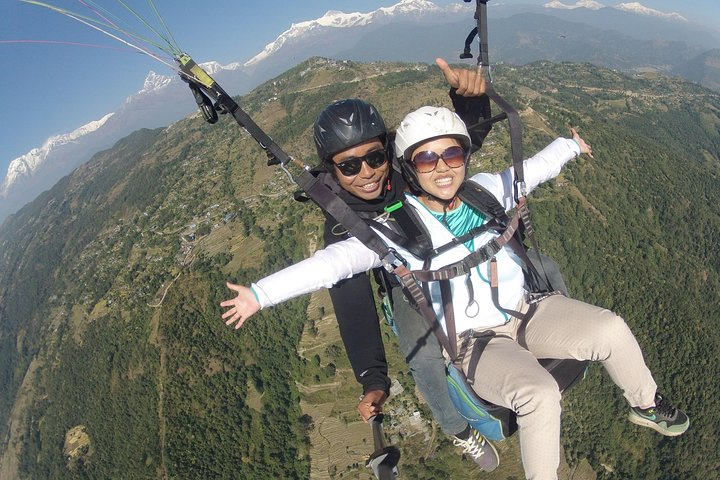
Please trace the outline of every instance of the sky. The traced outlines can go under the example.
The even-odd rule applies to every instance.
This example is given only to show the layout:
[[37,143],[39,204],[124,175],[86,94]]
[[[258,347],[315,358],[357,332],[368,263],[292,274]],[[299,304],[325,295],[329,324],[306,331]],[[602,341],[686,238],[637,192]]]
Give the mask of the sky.
[[[15,0],[0,0],[0,60],[4,73],[0,82],[0,182],[10,161],[41,145],[50,136],[69,132],[118,109],[125,98],[139,91],[149,70],[166,75],[173,73],[169,68],[76,21],[49,9]],[[282,2],[263,0],[153,0],[179,46],[199,62],[215,60],[223,64],[248,61],[294,23],[320,18],[328,10],[365,13],[395,4],[400,0],[298,0]],[[677,12],[691,20],[710,25],[720,25],[720,2],[716,0],[697,0],[681,2],[674,0],[641,0],[642,5],[666,12]],[[45,0],[49,4],[91,17],[95,15],[85,4],[99,4],[118,12],[123,10],[117,0]],[[147,0],[123,0],[148,19],[154,19]],[[17,40],[84,43],[113,48],[102,48],[52,43],[10,43]],[[134,32],[157,38],[134,18],[130,23]],[[461,2],[457,0],[432,0],[439,6]],[[541,4],[548,0],[518,0],[518,3]],[[621,2],[604,0],[605,5],[614,5]],[[562,0],[568,5],[575,0]]]

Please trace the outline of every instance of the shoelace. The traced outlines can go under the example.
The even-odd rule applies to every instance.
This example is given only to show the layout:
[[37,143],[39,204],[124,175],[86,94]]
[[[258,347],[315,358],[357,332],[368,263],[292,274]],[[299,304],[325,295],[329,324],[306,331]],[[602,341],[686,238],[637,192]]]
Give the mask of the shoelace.
[[475,436],[471,434],[467,440],[454,439],[453,441],[454,445],[464,447],[463,453],[468,453],[475,458],[478,458],[486,452],[483,449],[484,443],[484,439],[478,440]]
[[654,408],[657,413],[664,416],[671,418],[675,415],[676,409],[665,397],[658,395],[659,400]]

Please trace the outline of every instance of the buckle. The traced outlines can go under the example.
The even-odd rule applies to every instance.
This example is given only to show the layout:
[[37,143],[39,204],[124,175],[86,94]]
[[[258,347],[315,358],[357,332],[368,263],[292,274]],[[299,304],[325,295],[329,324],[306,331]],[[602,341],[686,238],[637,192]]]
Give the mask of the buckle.
[[484,263],[490,259],[498,253],[500,249],[497,240],[493,239],[487,243],[477,251],[482,253],[483,257],[480,263]]
[[564,296],[562,292],[558,290],[554,290],[549,292],[526,292],[526,302],[530,305],[538,303],[552,296],[557,295],[562,295]]
[[378,215],[372,219],[374,221],[382,224],[387,223],[388,220],[390,216],[390,212],[385,211],[381,214]]
[[386,271],[390,273],[394,273],[395,269],[401,266],[407,266],[405,259],[393,248],[389,248],[388,252],[385,256],[380,259],[381,262]]

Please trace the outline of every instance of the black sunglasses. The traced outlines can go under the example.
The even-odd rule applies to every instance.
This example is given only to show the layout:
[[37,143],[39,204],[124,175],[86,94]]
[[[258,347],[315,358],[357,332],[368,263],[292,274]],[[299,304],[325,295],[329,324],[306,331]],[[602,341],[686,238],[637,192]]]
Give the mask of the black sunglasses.
[[465,158],[466,154],[465,149],[459,146],[450,146],[444,150],[441,154],[429,150],[420,152],[415,155],[412,160],[415,170],[419,173],[430,173],[436,169],[438,161],[442,159],[447,166],[451,168],[459,168],[465,164]]
[[339,163],[334,163],[334,166],[345,176],[353,176],[361,172],[363,162],[367,163],[368,166],[374,169],[378,168],[387,162],[387,157],[384,150],[374,150],[363,156],[357,157],[350,157]]

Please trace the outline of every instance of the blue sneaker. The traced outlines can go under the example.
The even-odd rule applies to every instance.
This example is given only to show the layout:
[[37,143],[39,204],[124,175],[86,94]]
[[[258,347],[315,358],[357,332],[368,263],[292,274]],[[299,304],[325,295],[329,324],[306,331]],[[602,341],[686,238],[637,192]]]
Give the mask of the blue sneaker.
[[649,427],[666,436],[678,436],[685,432],[689,426],[689,419],[685,413],[673,406],[667,398],[656,392],[655,401],[655,406],[646,409],[642,409],[637,407],[632,407],[627,419],[633,423],[642,426]]

